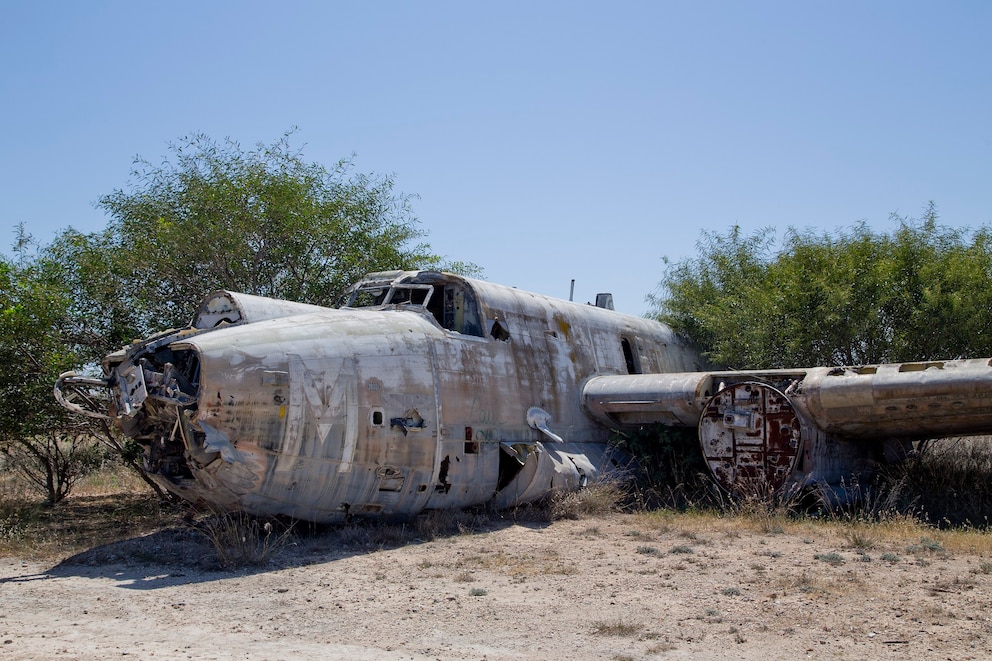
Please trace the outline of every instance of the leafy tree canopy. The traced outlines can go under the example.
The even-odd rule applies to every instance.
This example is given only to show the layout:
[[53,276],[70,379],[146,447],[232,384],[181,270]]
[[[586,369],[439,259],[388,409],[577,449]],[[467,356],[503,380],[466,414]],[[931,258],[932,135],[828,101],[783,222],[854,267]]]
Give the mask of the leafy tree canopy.
[[60,265],[31,253],[30,238],[21,227],[14,259],[0,256],[0,444],[64,427],[68,420],[67,412],[52,397],[53,384],[60,373],[75,366],[79,358],[76,342],[75,327],[70,318],[71,298],[65,283],[64,272]]
[[819,233],[789,229],[777,250],[775,233],[768,228],[745,236],[737,226],[725,234],[704,233],[699,243],[699,254],[670,265],[651,300],[652,314],[698,344],[714,364],[733,368],[754,369],[844,364],[851,365],[992,355],[992,230],[986,227],[973,232],[940,225],[934,203],[929,204],[920,220],[892,215],[896,228],[890,232],[876,232],[863,223],[843,232]]
[[[246,150],[230,139],[220,143],[198,133],[170,145],[171,155],[157,165],[137,159],[129,186],[99,198],[98,206],[112,218],[104,231],[87,235],[68,230],[49,248],[56,260],[74,264],[75,285],[84,292],[90,320],[105,319],[95,331],[112,348],[150,331],[188,323],[196,305],[207,292],[220,288],[316,304],[331,305],[346,287],[366,272],[387,269],[452,267],[431,253],[410,207],[410,197],[394,192],[393,177],[376,177],[355,173],[351,162],[343,159],[330,169],[304,160],[300,150],[292,148],[289,133],[273,143]],[[471,271],[472,265],[453,265]]]
[[93,439],[99,439],[122,454],[124,460],[144,475],[135,455],[124,456],[129,445],[104,422],[72,415],[58,404],[53,395],[53,385],[61,373],[78,367],[89,360],[94,344],[86,319],[81,317],[69,269],[46,251],[38,251],[22,226],[18,227],[18,238],[14,249],[15,259],[0,256],[0,445],[1,467],[18,471],[28,484],[45,494],[48,504],[55,504],[67,496],[78,479],[104,457]]

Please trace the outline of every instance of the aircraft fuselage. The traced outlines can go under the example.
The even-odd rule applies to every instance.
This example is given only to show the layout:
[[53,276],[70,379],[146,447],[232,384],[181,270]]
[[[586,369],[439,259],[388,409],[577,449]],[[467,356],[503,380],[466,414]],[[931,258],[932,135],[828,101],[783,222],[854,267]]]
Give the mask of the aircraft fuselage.
[[[144,445],[149,473],[166,488],[191,501],[257,513],[286,515],[317,521],[334,521],[356,514],[409,514],[432,508],[454,508],[487,503],[503,506],[533,500],[553,488],[581,485],[607,468],[609,429],[583,413],[580,390],[589,377],[642,371],[681,371],[700,369],[698,357],[662,324],[590,306],[552,299],[505,287],[434,272],[372,274],[351,290],[339,309],[319,308],[224,292],[208,297],[190,328],[161,335],[107,357],[106,376],[116,380],[117,415],[126,433]],[[123,384],[129,379],[144,384],[136,389]]]
[[[66,373],[56,385],[56,397],[76,412],[111,419],[143,447],[149,476],[187,501],[217,508],[327,522],[364,514],[407,515],[426,510],[488,504],[504,507],[533,500],[553,490],[582,486],[615,465],[607,443],[613,429],[651,424],[698,426],[702,455],[717,483],[732,493],[762,493],[814,487],[834,499],[882,462],[904,457],[912,440],[992,430],[992,361],[985,359],[755,371],[706,371],[698,354],[661,323],[446,273],[401,271],[370,274],[348,291],[336,309],[221,291],[206,297],[189,328],[163,332],[106,357],[101,380]],[[99,411],[87,387],[110,390],[110,411]]]

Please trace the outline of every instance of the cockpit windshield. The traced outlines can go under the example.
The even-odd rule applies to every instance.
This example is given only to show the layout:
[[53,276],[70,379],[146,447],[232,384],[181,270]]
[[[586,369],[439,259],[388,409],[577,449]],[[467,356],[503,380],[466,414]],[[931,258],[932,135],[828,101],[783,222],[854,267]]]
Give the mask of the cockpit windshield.
[[386,297],[389,292],[389,288],[377,287],[371,288],[364,288],[356,290],[345,296],[340,303],[341,307],[370,307],[383,305]]
[[338,307],[357,308],[400,309],[430,314],[443,329],[468,335],[483,336],[483,330],[478,301],[472,288],[464,281],[446,274],[424,272],[409,274],[388,272],[380,274],[371,274],[342,297]]
[[345,297],[341,304],[342,307],[369,307],[395,305],[404,305],[427,306],[434,288],[430,285],[412,284],[395,284],[389,287],[375,286],[358,288]]

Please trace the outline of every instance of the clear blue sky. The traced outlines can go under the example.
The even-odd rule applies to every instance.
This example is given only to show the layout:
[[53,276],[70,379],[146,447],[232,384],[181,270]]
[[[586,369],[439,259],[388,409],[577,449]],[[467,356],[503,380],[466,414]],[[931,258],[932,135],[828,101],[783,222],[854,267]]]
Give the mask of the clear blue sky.
[[168,153],[167,143],[194,131],[251,145],[274,140],[294,125],[306,159],[330,165],[352,153],[361,172],[395,174],[398,190],[420,196],[413,206],[437,253],[482,265],[489,280],[565,298],[575,277],[577,301],[611,290],[618,309],[638,315],[648,310],[644,298],[662,278],[664,256],[676,261],[693,254],[701,231],[794,227],[833,230],[865,220],[879,230],[891,229],[890,212],[917,217],[931,199],[947,225],[977,228],[992,219],[992,2],[607,2],[257,1],[0,1],[0,230],[5,249],[20,221],[43,243],[68,225],[85,232],[102,229],[108,219],[92,205],[102,195],[127,185],[134,155],[155,161]]

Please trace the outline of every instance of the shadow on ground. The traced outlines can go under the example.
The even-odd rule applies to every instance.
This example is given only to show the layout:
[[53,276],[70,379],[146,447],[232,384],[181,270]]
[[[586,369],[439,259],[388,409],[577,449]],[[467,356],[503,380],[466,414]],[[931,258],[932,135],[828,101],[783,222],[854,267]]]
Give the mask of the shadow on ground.
[[188,525],[172,526],[144,535],[111,542],[82,551],[65,558],[46,572],[28,574],[0,579],[0,583],[74,577],[112,580],[118,588],[150,590],[173,586],[223,580],[277,570],[333,562],[344,558],[461,535],[478,535],[516,525],[537,528],[546,527],[551,522],[539,512],[524,509],[511,512],[432,512],[404,521],[359,520],[346,524],[320,527],[297,522],[283,541],[260,562],[224,567],[211,540]]

